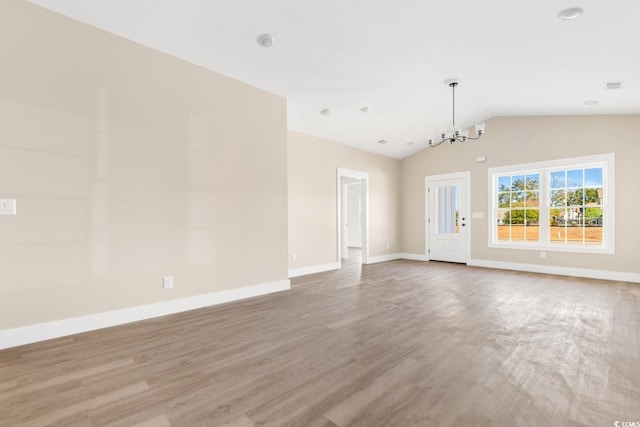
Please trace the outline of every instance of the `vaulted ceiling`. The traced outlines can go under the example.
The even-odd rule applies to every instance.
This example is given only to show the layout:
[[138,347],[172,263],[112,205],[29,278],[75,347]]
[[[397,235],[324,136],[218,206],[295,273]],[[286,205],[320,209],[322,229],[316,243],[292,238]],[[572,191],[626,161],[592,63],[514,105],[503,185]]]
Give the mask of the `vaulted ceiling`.
[[[495,116],[544,115],[640,114],[640,0],[519,1],[507,0],[395,0],[161,0],[31,0],[35,3],[83,22],[283,96],[288,100],[288,128],[395,158],[402,158],[426,147],[429,136],[435,137],[452,124],[451,90],[444,81],[455,77],[460,83],[456,91],[456,123],[462,128]],[[573,20],[560,20],[556,14],[568,7],[581,7],[585,14]],[[256,40],[263,32],[275,36],[275,44],[269,48],[261,47]],[[607,90],[604,83],[622,81],[622,89]],[[319,114],[322,109],[330,109],[330,115]],[[597,101],[596,105],[586,105],[584,101]]]

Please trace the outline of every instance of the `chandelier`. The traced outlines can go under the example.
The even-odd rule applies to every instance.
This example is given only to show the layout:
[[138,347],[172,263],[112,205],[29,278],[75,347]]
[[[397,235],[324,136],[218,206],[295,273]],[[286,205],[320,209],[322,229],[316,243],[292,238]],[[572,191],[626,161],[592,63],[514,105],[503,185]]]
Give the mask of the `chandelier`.
[[453,116],[452,122],[453,126],[451,133],[442,132],[440,141],[435,143],[433,139],[430,137],[428,143],[430,147],[435,147],[446,141],[452,144],[455,142],[464,142],[467,140],[478,140],[484,133],[485,123],[475,124],[476,137],[469,137],[469,130],[461,131],[455,127],[455,87],[458,86],[458,82],[449,82],[449,85],[452,89],[453,108],[452,112]]

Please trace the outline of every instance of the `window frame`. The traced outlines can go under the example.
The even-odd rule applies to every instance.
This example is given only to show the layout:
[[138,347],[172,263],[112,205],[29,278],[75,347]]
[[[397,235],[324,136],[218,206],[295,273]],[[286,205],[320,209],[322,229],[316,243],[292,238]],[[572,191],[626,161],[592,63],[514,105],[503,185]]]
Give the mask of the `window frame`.
[[[488,229],[488,247],[493,248],[559,252],[607,254],[615,254],[615,153],[607,153],[595,155],[585,156],[488,168],[489,202]],[[603,167],[603,184],[602,215],[604,219],[602,228],[603,238],[601,245],[594,245],[563,243],[551,243],[549,237],[550,223],[549,219],[551,190],[549,181],[550,173],[559,170],[584,169],[596,167]],[[501,241],[497,239],[498,184],[498,177],[508,175],[526,175],[528,174],[540,174],[539,215],[539,241]]]

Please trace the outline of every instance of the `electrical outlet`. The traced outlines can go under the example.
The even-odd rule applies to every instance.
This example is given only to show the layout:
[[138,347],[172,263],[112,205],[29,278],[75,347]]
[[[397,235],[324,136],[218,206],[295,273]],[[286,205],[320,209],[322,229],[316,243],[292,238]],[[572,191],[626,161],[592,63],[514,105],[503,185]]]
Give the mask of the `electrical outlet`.
[[387,243],[386,245],[386,249],[389,250],[390,248],[390,243]]
[[163,278],[163,289],[172,289],[174,284],[173,281],[173,276],[166,276],[164,277]]
[[0,215],[16,215],[16,200],[14,199],[0,199]]
[[546,259],[546,252],[542,251],[539,254],[540,259]]
[[292,262],[296,263],[295,262],[297,261],[297,255],[296,253],[292,253],[291,258]]

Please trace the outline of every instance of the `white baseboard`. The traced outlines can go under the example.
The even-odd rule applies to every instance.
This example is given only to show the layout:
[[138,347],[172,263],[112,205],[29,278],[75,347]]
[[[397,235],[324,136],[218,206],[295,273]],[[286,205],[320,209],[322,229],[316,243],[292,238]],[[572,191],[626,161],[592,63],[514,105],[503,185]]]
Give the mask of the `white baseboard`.
[[367,264],[371,264],[389,261],[400,259],[400,254],[394,253],[395,254],[390,254],[375,256],[370,256],[369,255]]
[[289,269],[288,275],[290,279],[291,278],[311,274],[329,271],[341,268],[337,262],[332,263],[302,267],[293,269]]
[[404,259],[418,261],[429,261],[428,257],[424,254],[399,253],[401,254],[398,254],[400,259]]
[[391,254],[383,255],[379,256],[369,257],[368,264],[370,264],[389,261],[401,259],[420,261],[429,261],[426,255],[419,254],[401,253]]
[[0,349],[8,348],[65,336],[147,319],[190,310],[206,307],[291,289],[289,279],[273,282],[221,291],[163,302],[100,313],[73,318],[5,330],[0,330]]
[[[289,270],[289,278],[305,275],[340,269],[340,265],[336,262],[331,263],[323,264],[303,267]],[[371,264],[388,261],[399,259],[403,258],[402,254],[386,254],[388,255],[376,256],[369,256],[367,264]]]
[[561,275],[578,277],[599,279],[619,281],[640,283],[640,274],[636,273],[621,272],[605,270],[601,270],[577,268],[542,265],[536,264],[514,263],[488,260],[472,259],[467,265],[471,266],[511,270]]

